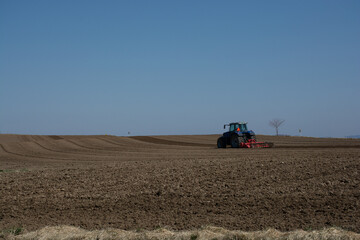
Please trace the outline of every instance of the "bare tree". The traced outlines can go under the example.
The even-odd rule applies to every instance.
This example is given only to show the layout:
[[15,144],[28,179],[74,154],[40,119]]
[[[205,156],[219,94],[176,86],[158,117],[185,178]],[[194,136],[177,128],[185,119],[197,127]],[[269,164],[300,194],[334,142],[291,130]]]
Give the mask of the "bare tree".
[[274,119],[270,121],[269,124],[270,126],[275,128],[276,132],[277,137],[278,135],[278,130],[281,125],[286,121],[284,120],[278,119]]

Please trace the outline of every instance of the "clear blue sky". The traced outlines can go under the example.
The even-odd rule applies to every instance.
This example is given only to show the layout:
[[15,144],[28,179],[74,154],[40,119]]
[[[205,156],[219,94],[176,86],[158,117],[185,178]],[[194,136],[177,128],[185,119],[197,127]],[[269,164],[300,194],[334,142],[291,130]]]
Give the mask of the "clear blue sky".
[[286,119],[279,133],[296,135],[301,127],[304,136],[337,137],[360,134],[360,0],[254,1],[139,1],[86,1],[82,0],[40,1],[27,1],[0,0],[0,133],[39,134],[103,134],[126,135],[130,131],[132,135],[180,134],[206,134],[223,132],[222,124],[233,121],[248,121],[250,128],[259,134],[275,134],[268,122],[274,118]]

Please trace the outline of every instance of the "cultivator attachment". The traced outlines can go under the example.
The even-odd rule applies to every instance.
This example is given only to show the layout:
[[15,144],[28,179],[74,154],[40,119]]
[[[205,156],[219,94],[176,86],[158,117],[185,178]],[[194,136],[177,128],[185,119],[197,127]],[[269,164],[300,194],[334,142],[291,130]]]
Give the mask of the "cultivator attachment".
[[240,143],[240,147],[243,148],[269,148],[273,147],[274,144],[270,142],[256,142],[256,140],[254,139],[249,139],[248,142],[244,143]]

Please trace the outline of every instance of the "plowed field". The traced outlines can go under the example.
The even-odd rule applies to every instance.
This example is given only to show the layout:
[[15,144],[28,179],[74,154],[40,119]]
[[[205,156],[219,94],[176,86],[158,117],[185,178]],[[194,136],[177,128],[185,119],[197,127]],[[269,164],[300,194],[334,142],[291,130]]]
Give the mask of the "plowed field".
[[217,149],[215,145],[218,135],[187,136],[118,137],[112,136],[58,136],[0,135],[0,230],[20,226],[30,231],[46,226],[63,225],[72,225],[91,230],[111,227],[129,230],[150,229],[166,226],[176,230],[192,229],[208,225],[247,231],[260,230],[271,227],[283,231],[299,229],[317,229],[334,226],[360,233],[360,141],[347,139],[328,139],[297,137],[282,137],[258,136],[259,140],[274,142],[276,147],[269,149]]

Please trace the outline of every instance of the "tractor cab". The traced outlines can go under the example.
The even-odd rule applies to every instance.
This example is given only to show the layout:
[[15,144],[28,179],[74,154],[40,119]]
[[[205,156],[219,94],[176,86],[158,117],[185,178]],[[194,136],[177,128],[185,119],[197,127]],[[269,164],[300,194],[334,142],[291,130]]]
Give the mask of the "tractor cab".
[[225,126],[229,126],[229,132],[248,132],[247,126],[247,122],[241,122],[237,123],[229,123],[231,124],[224,125],[224,129],[227,127]]

